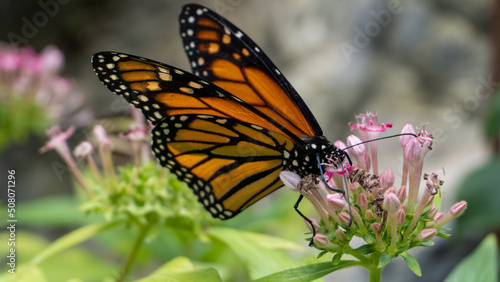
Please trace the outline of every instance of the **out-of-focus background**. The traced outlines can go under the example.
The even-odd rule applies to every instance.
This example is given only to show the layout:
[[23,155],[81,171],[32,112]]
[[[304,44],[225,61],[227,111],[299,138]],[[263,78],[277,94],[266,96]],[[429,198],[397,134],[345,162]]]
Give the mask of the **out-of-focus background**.
[[[492,147],[484,138],[483,116],[494,96],[492,77],[494,47],[492,23],[495,5],[493,0],[456,1],[364,0],[343,1],[337,0],[290,1],[209,0],[193,1],[216,11],[242,29],[263,49],[297,90],[310,108],[330,140],[344,140],[350,133],[346,123],[354,120],[354,114],[370,111],[379,112],[379,121],[394,124],[393,134],[397,134],[406,123],[416,125],[427,124],[426,129],[435,136],[434,150],[426,160],[425,169],[428,173],[445,168],[442,205],[446,211],[456,201],[456,189],[470,171],[491,159]],[[63,75],[71,79],[81,96],[80,114],[59,120],[63,129],[77,124],[77,132],[70,142],[76,144],[89,135],[89,127],[95,120],[108,121],[127,112],[119,98],[103,87],[96,77],[90,63],[91,56],[98,51],[118,51],[143,56],[188,70],[189,66],[178,33],[177,15],[186,1],[116,1],[41,0],[37,1],[1,1],[0,6],[0,41],[6,44],[32,45],[38,53],[48,45],[56,45],[65,55]],[[55,172],[54,164],[61,160],[54,152],[41,155],[37,152],[47,140],[44,136],[32,135],[23,141],[10,144],[1,152],[0,174],[4,180],[7,169],[16,169],[17,183],[17,203],[73,193],[70,173]],[[417,250],[414,254],[421,263],[424,281],[440,281],[463,256],[474,247],[477,241],[463,237],[461,241],[435,239],[437,247]],[[384,281],[418,280],[399,258],[383,272]],[[367,272],[361,269],[349,269],[327,276],[332,281],[367,281]],[[380,141],[382,166],[398,167],[390,153],[398,144],[398,139]],[[27,226],[29,230],[37,232],[52,240],[69,231],[71,227],[48,228]],[[288,191],[280,191],[272,198],[256,205],[271,205]],[[295,238],[301,240],[303,228]],[[302,224],[297,216],[297,226]],[[291,214],[293,203],[289,203]]]

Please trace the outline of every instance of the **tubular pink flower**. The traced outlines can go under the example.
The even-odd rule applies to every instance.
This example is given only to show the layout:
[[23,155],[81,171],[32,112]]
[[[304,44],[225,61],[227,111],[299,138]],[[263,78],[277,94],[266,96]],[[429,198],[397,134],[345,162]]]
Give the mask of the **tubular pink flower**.
[[[378,114],[376,113],[367,112],[366,114],[355,115],[357,121],[356,124],[349,123],[351,130],[357,129],[359,133],[360,137],[362,141],[366,141],[376,139],[379,135],[380,132],[383,132],[389,128],[392,128],[392,123],[383,124],[383,123],[378,124]],[[378,175],[378,160],[377,145],[377,141],[372,141],[374,142],[370,142],[371,160],[373,167],[373,172]]]
[[51,129],[47,130],[47,135],[51,138],[38,152],[43,153],[51,149],[55,149],[56,151],[62,158],[68,166],[79,184],[84,190],[88,194],[90,195],[90,191],[89,191],[85,182],[71,154],[69,147],[67,143],[67,139],[74,133],[74,127],[70,127],[69,129],[64,132],[61,131],[59,126],[53,126]]
[[357,162],[360,168],[367,170],[369,169],[369,167],[366,162],[366,154],[367,156],[366,148],[365,144],[359,144],[362,142],[358,137],[354,135],[350,135],[347,139],[347,144],[350,148],[346,151],[352,155],[353,155]]
[[463,214],[463,213],[467,207],[467,203],[466,201],[462,201],[453,205],[447,213],[442,216],[438,218],[436,214],[435,221],[436,221],[435,228],[439,228],[441,227],[452,219],[453,219]]
[[104,182],[101,174],[97,165],[96,164],[94,159],[92,155],[94,149],[92,145],[89,141],[84,141],[78,145],[74,150],[73,152],[76,157],[82,159],[86,161],[91,171],[96,178],[100,182],[103,187],[107,187],[106,183]]
[[408,212],[413,213],[417,200],[419,188],[423,162],[419,162],[421,155],[421,148],[420,144],[418,140],[414,138],[409,141],[405,148],[404,154],[404,158],[407,165],[409,177],[409,182],[408,205]]
[[96,125],[93,129],[93,133],[96,140],[98,144],[99,155],[100,155],[103,168],[105,175],[109,177],[116,178],[116,174],[114,168],[112,157],[112,144],[108,137],[104,128],[100,125]]

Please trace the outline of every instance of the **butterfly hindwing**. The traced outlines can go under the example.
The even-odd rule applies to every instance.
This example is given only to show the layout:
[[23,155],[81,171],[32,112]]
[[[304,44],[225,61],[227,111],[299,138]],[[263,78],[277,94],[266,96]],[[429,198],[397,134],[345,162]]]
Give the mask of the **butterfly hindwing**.
[[190,186],[206,209],[215,217],[225,219],[232,217],[250,205],[283,185],[278,175],[283,170],[283,154],[294,154],[295,148],[292,141],[282,135],[258,126],[242,122],[234,119],[208,115],[177,115],[169,117],[155,127],[153,131],[153,151],[162,165],[166,167],[180,179]]
[[185,5],[179,17],[181,36],[194,73],[226,90],[262,112],[272,119],[286,127],[294,134],[299,137],[308,136],[321,136],[323,131],[306,105],[288,81],[266,55],[251,39],[235,26],[225,19],[207,8],[194,4]]

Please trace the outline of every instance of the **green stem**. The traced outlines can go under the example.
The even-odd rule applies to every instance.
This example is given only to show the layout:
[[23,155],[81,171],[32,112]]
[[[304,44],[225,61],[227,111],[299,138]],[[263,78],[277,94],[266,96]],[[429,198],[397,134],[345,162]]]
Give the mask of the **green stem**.
[[369,281],[372,282],[380,282],[382,268],[377,268],[379,267],[375,266],[374,267],[369,269],[370,274],[369,277]]
[[133,247],[121,272],[119,277],[118,277],[116,281],[119,282],[123,282],[131,268],[132,264],[136,257],[136,255],[142,245],[143,242],[145,237],[151,226],[150,224],[146,225],[140,225],[140,226],[139,232],[135,240]]

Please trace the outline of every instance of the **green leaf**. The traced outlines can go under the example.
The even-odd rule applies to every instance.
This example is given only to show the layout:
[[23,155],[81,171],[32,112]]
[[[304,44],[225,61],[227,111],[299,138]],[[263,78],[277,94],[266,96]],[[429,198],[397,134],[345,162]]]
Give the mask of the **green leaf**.
[[419,264],[415,258],[408,253],[407,252],[403,252],[399,255],[401,255],[405,261],[407,265],[417,276],[421,277],[422,275],[421,270]]
[[246,268],[251,280],[297,265],[297,263],[293,261],[281,251],[275,250],[278,248],[285,249],[302,250],[302,248],[296,244],[282,239],[255,233],[226,228],[212,228],[208,230],[208,235],[228,245],[230,248],[242,262]]
[[471,172],[460,185],[457,195],[457,199],[464,200],[468,203],[468,209],[458,219],[458,227],[461,231],[470,230],[477,232],[492,230],[497,230],[500,226],[500,214],[498,211],[498,200],[500,197],[500,189],[498,189],[498,183],[500,183],[500,158],[498,158]]
[[393,256],[386,253],[382,253],[382,254],[379,260],[377,268],[382,268],[392,261],[393,257]]
[[218,282],[222,281],[222,280],[219,274],[215,269],[211,268],[200,269],[196,270],[190,260],[184,257],[178,257],[165,264],[158,269],[154,272],[146,277],[137,282],[162,281],[195,281]]
[[361,255],[366,255],[375,252],[375,250],[376,250],[374,245],[364,245],[354,250],[357,253]]
[[340,262],[343,254],[341,253],[337,253],[333,256],[332,260],[332,264],[334,265],[338,265]]
[[340,261],[338,265],[333,265],[329,262],[317,263],[294,268],[281,271],[253,281],[256,282],[273,282],[277,281],[284,282],[306,282],[314,280],[322,277],[332,272],[352,266],[356,266],[362,264],[358,261]]
[[63,236],[55,241],[40,253],[32,259],[32,263],[36,264],[40,263],[46,259],[58,253],[83,242],[89,239],[99,233],[117,224],[118,222],[103,222],[89,225],[82,227]]
[[498,269],[498,262],[497,260],[498,256],[497,252],[498,248],[496,238],[494,234],[488,235],[474,251],[460,262],[445,279],[446,282],[478,281],[487,282],[493,282],[497,281]]

